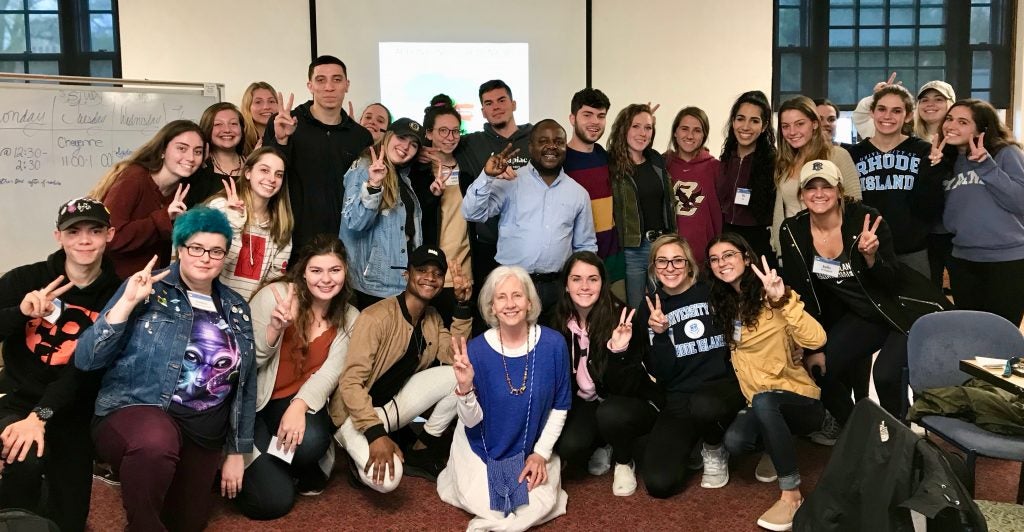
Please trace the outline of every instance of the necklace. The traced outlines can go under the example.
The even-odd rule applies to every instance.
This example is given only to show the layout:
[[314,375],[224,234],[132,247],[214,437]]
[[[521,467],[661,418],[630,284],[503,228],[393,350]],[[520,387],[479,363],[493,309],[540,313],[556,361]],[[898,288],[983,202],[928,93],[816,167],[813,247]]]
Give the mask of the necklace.
[[509,389],[510,394],[516,396],[523,394],[526,390],[528,381],[529,359],[531,349],[530,346],[533,332],[530,326],[527,341],[527,352],[525,356],[527,357],[523,373],[522,384],[517,387],[513,386],[507,365],[501,333],[500,326],[498,329],[499,342],[504,370],[505,379]]
[[222,168],[216,155],[212,156],[214,168],[216,172],[222,174],[220,175],[235,176],[240,170],[244,163],[240,155],[235,154],[235,161],[237,166],[227,171]]

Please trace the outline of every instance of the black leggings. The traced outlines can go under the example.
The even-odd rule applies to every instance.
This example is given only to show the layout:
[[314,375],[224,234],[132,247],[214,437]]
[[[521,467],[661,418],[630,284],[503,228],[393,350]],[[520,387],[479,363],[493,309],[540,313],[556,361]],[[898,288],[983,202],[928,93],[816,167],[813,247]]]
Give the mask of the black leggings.
[[572,474],[581,474],[591,454],[602,442],[598,429],[597,412],[603,404],[597,400],[587,401],[575,394],[564,426],[555,448],[566,470]]
[[665,408],[656,413],[647,402],[637,399],[623,398],[613,403],[611,398],[603,404],[598,413],[598,422],[603,433],[608,435],[614,450],[613,457],[617,463],[624,463],[618,449],[629,450],[636,439],[650,431],[650,436],[641,458],[641,476],[649,495],[658,498],[667,498],[681,491],[685,482],[690,452],[701,438],[708,445],[719,445],[722,441],[725,431],[745,402],[735,378],[731,376],[724,379],[707,382],[691,393],[668,393]]
[[1024,260],[983,263],[954,258],[950,262],[950,280],[955,304],[959,309],[984,311],[999,315],[1011,322],[1015,326],[1019,326],[1024,315]]
[[881,406],[898,418],[902,413],[902,408],[907,399],[906,390],[902,390],[902,373],[907,363],[907,336],[897,331],[892,331],[888,326],[866,320],[853,313],[849,312],[828,328],[825,350],[826,372],[817,380],[822,390],[822,402],[841,425],[845,424],[853,409],[849,377],[865,360],[869,361],[873,353],[880,350],[872,370],[875,387]]
[[[281,419],[293,396],[270,401],[256,416],[254,432],[255,447],[262,453],[245,470],[242,489],[236,500],[240,511],[249,518],[263,520],[276,519],[287,514],[294,504],[297,489],[306,486],[323,486],[326,478],[318,463],[326,453],[332,441],[333,428],[325,406],[314,414],[306,413],[306,424],[302,443],[297,447],[291,465],[266,453],[272,436],[276,434]],[[298,487],[292,480],[298,478]]]

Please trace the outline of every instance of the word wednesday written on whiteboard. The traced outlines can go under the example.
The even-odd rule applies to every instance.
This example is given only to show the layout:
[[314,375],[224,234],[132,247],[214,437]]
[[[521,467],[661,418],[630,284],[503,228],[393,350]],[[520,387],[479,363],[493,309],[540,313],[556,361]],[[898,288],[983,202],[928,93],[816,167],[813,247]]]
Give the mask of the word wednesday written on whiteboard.
[[220,101],[220,87],[210,84],[191,88],[127,87],[9,83],[0,83],[0,217],[3,221],[0,238],[0,274],[18,265],[41,260],[58,248],[53,237],[57,208],[63,203],[86,194],[115,163],[130,156],[135,149],[150,140],[161,127],[172,120],[187,119],[198,121],[206,107]]

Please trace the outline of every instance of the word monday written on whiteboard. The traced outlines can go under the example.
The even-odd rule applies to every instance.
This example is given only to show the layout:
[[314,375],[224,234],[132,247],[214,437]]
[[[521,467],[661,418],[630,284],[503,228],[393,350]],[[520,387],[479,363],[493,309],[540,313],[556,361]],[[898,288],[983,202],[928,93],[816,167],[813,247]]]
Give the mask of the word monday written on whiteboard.
[[18,265],[41,260],[57,248],[52,235],[59,204],[86,194],[111,167],[150,139],[166,123],[179,119],[198,120],[205,108],[219,101],[219,91],[198,89],[183,90],[144,88],[0,83],[0,227],[0,274]]

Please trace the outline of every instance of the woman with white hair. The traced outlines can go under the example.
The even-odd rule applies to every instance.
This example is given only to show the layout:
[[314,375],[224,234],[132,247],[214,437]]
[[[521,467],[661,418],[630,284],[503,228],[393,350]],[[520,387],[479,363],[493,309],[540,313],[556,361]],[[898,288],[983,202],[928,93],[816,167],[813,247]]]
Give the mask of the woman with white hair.
[[560,461],[553,449],[563,427],[571,402],[567,348],[563,337],[556,331],[536,324],[541,310],[540,300],[527,272],[519,267],[500,266],[489,275],[480,292],[479,301],[481,315],[492,328],[467,343],[465,338],[452,338],[457,382],[458,421],[448,465],[438,478],[438,492],[442,500],[476,515],[466,530],[520,531],[565,514],[567,495],[560,485]]

